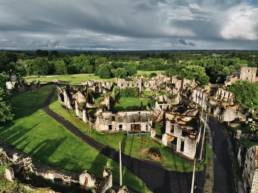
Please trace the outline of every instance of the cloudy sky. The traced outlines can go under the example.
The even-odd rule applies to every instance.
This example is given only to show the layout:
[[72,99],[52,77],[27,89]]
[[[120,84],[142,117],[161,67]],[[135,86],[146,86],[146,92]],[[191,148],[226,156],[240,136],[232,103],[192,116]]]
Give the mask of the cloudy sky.
[[0,49],[96,49],[100,50],[119,49],[127,50],[160,49],[258,49],[258,0],[0,0]]

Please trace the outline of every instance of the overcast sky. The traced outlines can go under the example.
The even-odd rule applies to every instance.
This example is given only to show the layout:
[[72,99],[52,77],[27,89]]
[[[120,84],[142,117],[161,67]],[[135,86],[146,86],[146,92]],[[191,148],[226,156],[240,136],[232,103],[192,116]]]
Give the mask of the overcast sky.
[[0,49],[101,49],[123,49],[127,50],[158,49],[258,49],[258,0],[0,0]]

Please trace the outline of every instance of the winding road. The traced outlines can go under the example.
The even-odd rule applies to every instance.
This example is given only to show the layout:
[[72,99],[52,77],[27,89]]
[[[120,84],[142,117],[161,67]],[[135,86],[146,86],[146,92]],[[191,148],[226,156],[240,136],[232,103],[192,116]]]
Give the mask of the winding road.
[[[136,159],[124,154],[123,153],[122,159],[123,165],[126,167],[137,176],[142,179],[151,191],[155,193],[190,193],[192,173],[186,173],[171,171],[167,170],[158,164],[154,163],[154,162]],[[106,146],[96,141],[92,138],[84,134],[75,126],[56,113],[52,111],[49,107],[52,97],[56,93],[52,92],[45,103],[43,110],[50,116],[62,125],[76,136],[82,140],[87,144],[93,147],[106,156],[114,160],[114,161],[119,162],[119,154],[116,150]],[[195,191],[195,193],[201,193],[203,192],[202,188],[204,184],[204,172],[196,172],[196,186],[198,187]]]

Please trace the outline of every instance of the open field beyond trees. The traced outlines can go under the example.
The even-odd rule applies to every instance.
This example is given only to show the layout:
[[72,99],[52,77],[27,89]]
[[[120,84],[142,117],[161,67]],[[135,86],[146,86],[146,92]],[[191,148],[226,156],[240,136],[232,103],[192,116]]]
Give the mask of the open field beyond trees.
[[55,81],[60,81],[65,82],[71,84],[79,84],[85,81],[90,80],[101,80],[110,81],[114,80],[113,78],[107,79],[102,79],[99,77],[93,74],[72,74],[70,75],[58,75],[40,76],[28,76],[24,78],[27,82],[38,81],[39,81],[42,83],[47,83]]
[[[36,81],[40,81],[42,83],[47,83],[52,82],[57,80],[60,81],[66,82],[70,84],[79,84],[82,82],[89,80],[95,80],[112,81],[116,79],[114,78],[110,78],[106,79],[100,78],[100,77],[93,74],[71,74],[67,75],[47,75],[29,76],[23,78],[28,82]],[[163,71],[137,71],[137,75],[149,76],[152,72],[153,73],[159,74],[165,72]]]

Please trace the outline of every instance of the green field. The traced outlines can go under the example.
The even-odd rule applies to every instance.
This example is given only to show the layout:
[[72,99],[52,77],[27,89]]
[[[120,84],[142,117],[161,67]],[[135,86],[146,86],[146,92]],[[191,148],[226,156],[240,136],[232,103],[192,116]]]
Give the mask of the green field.
[[121,97],[117,103],[115,104],[114,109],[118,111],[129,110],[142,109],[140,108],[145,109],[148,104],[150,101],[150,99],[148,98],[132,97]]
[[[97,80],[110,81],[114,81],[115,79],[116,78],[106,79],[102,79],[99,77],[93,74],[72,74],[68,75],[56,75],[32,76],[28,76],[23,78],[28,82],[37,81],[43,82],[41,83],[46,83],[58,80],[61,81],[63,81],[72,84],[79,84],[82,82],[89,80]],[[164,71],[139,71],[138,70],[137,75],[150,75],[148,74],[154,73],[159,74],[163,72]]]
[[[61,125],[46,114],[41,108],[48,95],[52,90],[54,86],[46,86],[36,91],[30,91],[17,95],[12,98],[12,102],[15,107],[16,119],[10,124],[0,128],[0,139],[8,143],[13,145],[18,149],[30,155],[43,163],[64,171],[80,172],[87,170],[99,177],[101,176],[103,168],[107,166],[113,168],[113,176],[115,181],[118,182],[118,164],[104,156],[95,149],[89,146],[72,134]],[[140,179],[124,168],[124,182],[131,188],[139,192],[149,192],[145,185]]]
[[[97,141],[101,143],[109,146],[115,149],[118,149],[118,145],[120,141],[122,141],[123,147],[123,152],[126,154],[139,159],[148,159],[144,153],[144,150],[147,150],[149,148],[154,147],[159,149],[162,155],[162,159],[159,163],[169,170],[186,172],[192,171],[192,162],[184,159],[173,153],[167,148],[157,143],[151,139],[149,135],[141,136],[128,136],[122,133],[112,134],[104,133],[99,133],[94,130],[89,128],[87,124],[86,124],[75,116],[73,112],[70,112],[63,108],[57,100],[49,106],[55,112],[70,122],[82,131],[85,135],[89,135]],[[204,165],[198,165],[198,170],[202,170]]]
[[58,81],[62,81],[66,82],[70,84],[79,84],[85,81],[92,80],[99,80],[108,81],[112,81],[115,79],[101,79],[100,77],[96,76],[93,74],[74,74],[70,75],[58,75],[40,76],[28,76],[23,78],[28,82],[36,81],[40,81],[42,83],[46,83],[58,80]]

